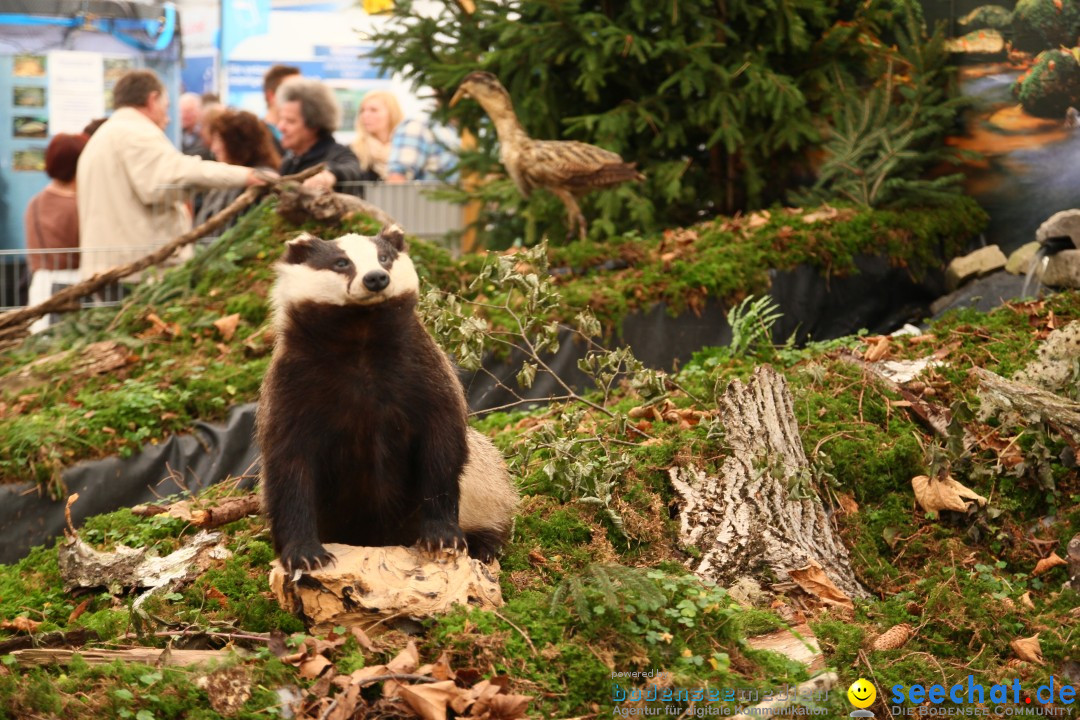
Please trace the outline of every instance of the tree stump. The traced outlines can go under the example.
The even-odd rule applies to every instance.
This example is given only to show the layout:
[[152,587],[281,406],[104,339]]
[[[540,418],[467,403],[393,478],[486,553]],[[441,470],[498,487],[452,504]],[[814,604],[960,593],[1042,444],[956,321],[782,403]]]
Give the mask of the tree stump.
[[726,586],[746,575],[765,574],[783,582],[797,579],[790,574],[816,562],[837,587],[850,597],[864,597],[868,595],[852,574],[847,549],[832,530],[822,502],[810,484],[811,470],[804,452],[785,378],[769,367],[757,367],[748,383],[733,381],[718,402],[718,409],[732,453],[724,462],[718,477],[711,477],[697,467],[672,468],[669,474],[682,503],[680,538],[684,544],[696,546],[702,554],[688,563],[697,576]]

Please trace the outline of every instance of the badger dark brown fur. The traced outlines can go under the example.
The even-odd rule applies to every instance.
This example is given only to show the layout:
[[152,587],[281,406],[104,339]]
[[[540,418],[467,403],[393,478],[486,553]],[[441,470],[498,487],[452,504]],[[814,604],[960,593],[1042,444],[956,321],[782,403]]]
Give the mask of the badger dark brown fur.
[[330,242],[307,234],[288,243],[273,292],[276,340],[273,359],[263,383],[257,417],[257,437],[262,454],[263,491],[274,543],[286,570],[314,569],[332,560],[321,543],[334,542],[356,545],[414,545],[429,551],[466,549],[472,556],[490,561],[507,540],[517,496],[498,452],[486,437],[468,428],[464,392],[451,364],[416,315],[418,280],[399,228],[393,227],[372,238],[351,234]]

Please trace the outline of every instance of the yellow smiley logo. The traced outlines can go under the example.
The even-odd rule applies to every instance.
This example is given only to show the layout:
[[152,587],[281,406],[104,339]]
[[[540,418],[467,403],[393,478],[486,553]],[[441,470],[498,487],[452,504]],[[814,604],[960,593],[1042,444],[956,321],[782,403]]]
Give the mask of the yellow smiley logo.
[[852,705],[863,710],[873,704],[876,698],[876,690],[875,686],[864,678],[860,678],[849,687],[847,693],[848,698]]

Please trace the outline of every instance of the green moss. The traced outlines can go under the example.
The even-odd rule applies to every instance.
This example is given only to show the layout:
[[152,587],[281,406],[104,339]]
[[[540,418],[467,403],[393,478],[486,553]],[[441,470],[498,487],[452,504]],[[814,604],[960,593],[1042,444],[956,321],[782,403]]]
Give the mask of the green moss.
[[[1069,107],[1080,103],[1080,64],[1072,51],[1054,48],[1040,53],[1029,70],[1019,78],[1014,88],[1018,99],[1027,113],[1044,118],[1062,119]],[[1080,10],[1075,11],[1080,26]],[[1069,8],[1075,8],[1075,3],[1068,3]],[[1070,40],[1070,44],[1075,41],[1075,36]]]
[[1018,0],[1013,13],[1013,44],[1016,49],[1034,53],[1062,46],[1069,47],[1073,46],[1080,31],[1080,8],[1074,2],[1055,2],[1055,0]]

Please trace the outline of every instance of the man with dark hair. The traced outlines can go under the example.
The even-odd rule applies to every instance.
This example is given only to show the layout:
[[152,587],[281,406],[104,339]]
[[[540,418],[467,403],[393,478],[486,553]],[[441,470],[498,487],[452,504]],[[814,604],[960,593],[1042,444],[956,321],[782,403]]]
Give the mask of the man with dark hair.
[[277,89],[283,81],[292,76],[301,74],[300,69],[294,66],[277,64],[268,69],[264,75],[263,84],[263,91],[267,109],[263,120],[269,129],[278,153],[283,155],[284,149],[280,143],[281,135],[277,127],[278,121],[278,114],[276,98]]
[[88,141],[78,163],[77,180],[79,191],[76,196],[83,256],[80,269],[84,279],[116,265],[132,261],[191,229],[192,216],[184,200],[184,186],[215,188],[237,187],[262,183],[253,169],[205,160],[197,156],[185,155],[174,147],[163,131],[168,124],[169,97],[157,76],[151,71],[135,69],[118,80],[113,91],[115,111]]

